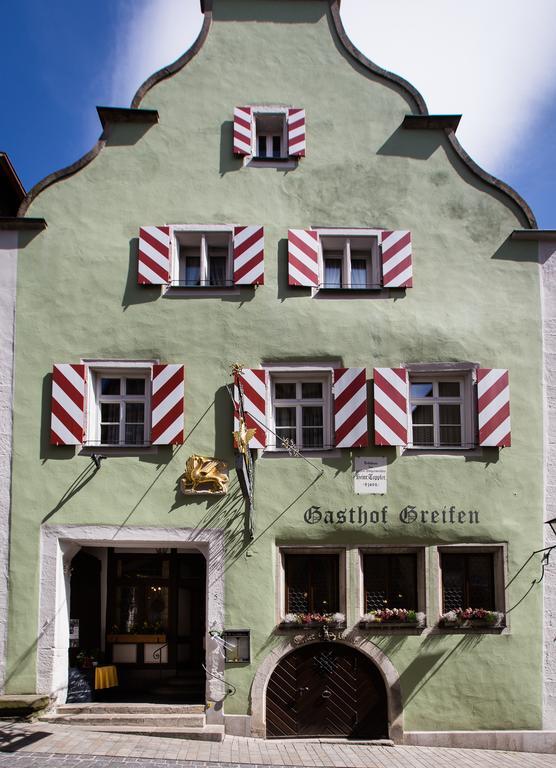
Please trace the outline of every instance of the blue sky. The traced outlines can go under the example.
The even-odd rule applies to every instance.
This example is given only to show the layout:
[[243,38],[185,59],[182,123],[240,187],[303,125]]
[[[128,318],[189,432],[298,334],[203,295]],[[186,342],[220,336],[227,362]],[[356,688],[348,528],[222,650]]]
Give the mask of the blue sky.
[[[556,123],[556,48],[551,37],[556,26],[555,0],[528,0],[526,16],[523,0],[467,0],[465,4],[440,0],[342,0],[342,15],[347,32],[358,47],[374,62],[407,78],[422,92],[431,113],[464,113],[457,135],[464,147],[481,166],[511,184],[530,204],[542,229],[556,228],[556,144],[553,127]],[[0,150],[7,151],[27,190],[47,174],[70,163],[89,150],[101,133],[95,105],[128,106],[137,87],[149,74],[178,57],[194,40],[202,22],[197,0],[43,0],[8,0],[9,34],[4,34],[0,54],[3,88],[3,108],[0,113]]]

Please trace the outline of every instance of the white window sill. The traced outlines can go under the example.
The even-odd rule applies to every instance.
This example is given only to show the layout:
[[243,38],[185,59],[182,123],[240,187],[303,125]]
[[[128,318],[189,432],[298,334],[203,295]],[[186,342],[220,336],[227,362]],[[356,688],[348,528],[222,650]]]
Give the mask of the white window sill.
[[391,296],[391,289],[379,287],[366,289],[346,288],[319,288],[313,289],[313,298],[321,300],[372,300],[389,299]]
[[165,298],[175,299],[182,298],[214,298],[240,295],[240,288],[253,288],[254,286],[244,285],[246,286],[234,285],[233,286],[211,287],[188,287],[168,286],[163,289],[162,296]]
[[[312,458],[321,458],[325,459],[334,458],[340,458],[342,455],[341,449],[332,448],[330,449],[306,450],[300,450],[301,457]],[[298,456],[292,455],[286,450],[275,448],[265,448],[260,454],[262,458],[299,458]]]
[[92,456],[93,454],[118,457],[156,454],[161,446],[157,445],[95,445],[83,445],[78,455],[83,456]]
[[280,170],[292,170],[296,168],[298,164],[298,158],[291,157],[285,158],[263,158],[252,156],[247,156],[244,160],[244,167],[261,168],[268,168]]
[[456,448],[450,448],[440,447],[436,448],[426,447],[402,447],[400,453],[403,456],[422,456],[426,455],[448,457],[480,457],[483,455],[483,451],[482,447]]

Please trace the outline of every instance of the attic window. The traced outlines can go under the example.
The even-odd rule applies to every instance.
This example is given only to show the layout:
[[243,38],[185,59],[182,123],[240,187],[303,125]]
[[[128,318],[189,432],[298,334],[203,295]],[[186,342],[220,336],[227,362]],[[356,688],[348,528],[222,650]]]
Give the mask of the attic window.
[[236,156],[243,156],[248,162],[252,160],[265,162],[272,161],[276,162],[304,157],[306,153],[306,123],[305,110],[301,108],[276,105],[234,107],[233,138],[233,151]]
[[255,156],[259,159],[280,159],[287,156],[284,150],[286,143],[285,136],[286,126],[285,113],[277,114],[255,113],[255,131],[256,137]]

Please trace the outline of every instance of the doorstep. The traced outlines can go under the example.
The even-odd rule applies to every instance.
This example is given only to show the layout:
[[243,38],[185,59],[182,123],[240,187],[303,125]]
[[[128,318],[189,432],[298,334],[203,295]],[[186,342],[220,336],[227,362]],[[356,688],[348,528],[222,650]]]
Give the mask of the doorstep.
[[13,719],[16,718],[28,718],[51,706],[51,701],[49,696],[33,694],[26,695],[22,694],[6,694],[0,696],[0,719],[5,718]]

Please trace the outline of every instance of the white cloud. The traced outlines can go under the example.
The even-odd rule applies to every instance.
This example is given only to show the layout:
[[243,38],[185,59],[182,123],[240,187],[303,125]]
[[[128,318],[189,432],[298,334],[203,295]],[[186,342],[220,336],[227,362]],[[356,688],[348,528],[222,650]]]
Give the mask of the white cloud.
[[[556,26],[556,2],[549,0],[386,0],[342,0],[341,13],[347,33],[357,47],[375,63],[408,79],[423,95],[431,113],[463,113],[458,136],[465,148],[478,163],[491,171],[500,173],[540,116],[543,107],[556,92],[556,48],[553,43],[553,31]],[[118,10],[122,34],[116,58],[117,64],[112,86],[112,103],[128,104],[139,85],[153,72],[178,58],[195,40],[202,23],[198,0],[119,0]]]
[[543,108],[556,93],[556,50],[553,39],[556,22],[556,3],[552,0],[430,0],[373,0],[342,0],[342,16],[346,31],[356,46],[375,63],[408,79],[423,95],[431,113],[451,113],[464,114],[458,132],[458,138],[470,155],[482,166],[497,173],[508,165],[511,157],[540,116]]
[[174,61],[190,47],[197,37],[201,27],[203,18],[201,13],[199,0],[119,0],[117,11],[119,18],[120,37],[117,44],[116,65],[112,82],[112,103],[125,106],[130,103],[138,87],[154,72]]

